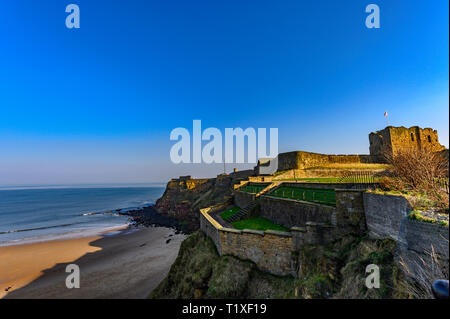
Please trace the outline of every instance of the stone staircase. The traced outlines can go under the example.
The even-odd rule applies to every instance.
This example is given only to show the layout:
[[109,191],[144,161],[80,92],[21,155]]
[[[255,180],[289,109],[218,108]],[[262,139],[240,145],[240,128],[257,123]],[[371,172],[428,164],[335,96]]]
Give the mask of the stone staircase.
[[244,219],[245,219],[257,204],[256,202],[252,202],[252,203],[238,211],[237,213],[227,220],[227,222],[231,223],[237,221]]

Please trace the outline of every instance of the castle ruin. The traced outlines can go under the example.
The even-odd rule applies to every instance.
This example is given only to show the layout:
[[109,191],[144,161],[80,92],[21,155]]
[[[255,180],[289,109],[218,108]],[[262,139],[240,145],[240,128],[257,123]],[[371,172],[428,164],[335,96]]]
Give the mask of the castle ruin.
[[[426,149],[437,152],[445,150],[445,147],[439,143],[437,131],[430,128],[422,128],[415,126],[409,128],[388,126],[382,130],[370,133],[369,136],[369,154],[345,155],[333,155],[323,154],[301,151],[295,151],[278,154],[277,159],[260,159],[257,165],[254,169],[256,175],[269,175],[275,172],[292,170],[297,172],[297,177],[310,177],[308,176],[303,176],[306,170],[316,167],[320,167],[337,164],[379,164],[386,163],[386,157],[394,155],[403,150],[419,150]],[[269,173],[261,173],[263,167],[268,167],[273,166],[274,171]]]
[[384,129],[376,132],[369,133],[370,149],[370,155],[376,157],[381,161],[386,156],[391,156],[406,150],[420,150],[425,149],[437,152],[445,149],[445,147],[439,143],[437,131],[430,128],[422,128],[415,126],[409,128],[403,127],[395,127],[389,126]]

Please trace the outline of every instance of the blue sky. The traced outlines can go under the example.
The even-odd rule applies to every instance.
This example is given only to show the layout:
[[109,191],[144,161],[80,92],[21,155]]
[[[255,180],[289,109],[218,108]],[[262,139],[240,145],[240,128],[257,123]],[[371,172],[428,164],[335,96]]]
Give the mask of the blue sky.
[[[3,3],[0,16],[0,184],[47,184],[125,182],[160,182],[179,175],[213,176],[223,169],[223,165],[175,165],[170,162],[169,150],[174,143],[168,139],[171,130],[177,127],[191,128],[193,119],[201,119],[203,127],[255,127],[279,127],[279,151],[302,150],[325,153],[368,153],[368,133],[386,126],[383,112],[388,109],[391,125],[432,127],[438,130],[441,143],[448,147],[449,93],[448,1],[382,1],[376,0],[318,1],[143,1],[69,0],[48,1],[16,0]],[[70,3],[78,3],[81,13],[81,28],[69,30],[65,26],[65,7]],[[371,3],[379,4],[381,12],[381,29],[365,28],[365,6]]]

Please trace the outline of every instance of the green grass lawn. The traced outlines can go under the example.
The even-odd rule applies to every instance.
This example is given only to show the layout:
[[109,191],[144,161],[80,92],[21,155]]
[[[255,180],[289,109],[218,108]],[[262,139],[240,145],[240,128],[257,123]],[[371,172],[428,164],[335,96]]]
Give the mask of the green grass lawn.
[[267,185],[246,185],[241,187],[237,190],[249,193],[256,194],[263,190],[263,189],[267,187]]
[[263,231],[268,230],[272,230],[288,232],[290,231],[289,229],[283,226],[273,223],[273,222],[262,217],[253,217],[255,218],[251,218],[238,221],[232,223],[232,226],[236,228],[241,230],[246,229],[258,230]]
[[223,219],[227,221],[230,218],[236,214],[240,209],[239,207],[235,206],[221,213],[220,215]]
[[336,202],[336,194],[334,190],[330,189],[317,189],[305,188],[289,186],[281,186],[270,193],[269,196],[299,200],[313,202],[328,205],[335,206]]

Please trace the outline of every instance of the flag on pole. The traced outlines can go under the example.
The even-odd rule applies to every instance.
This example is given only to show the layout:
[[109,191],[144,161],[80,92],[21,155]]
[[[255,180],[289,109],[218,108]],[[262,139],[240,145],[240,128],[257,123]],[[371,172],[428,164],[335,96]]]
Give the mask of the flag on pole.
[[388,112],[386,111],[385,110],[384,117],[387,117],[388,116]]
[[387,109],[384,114],[384,116],[386,119],[386,125],[389,126],[388,114]]

